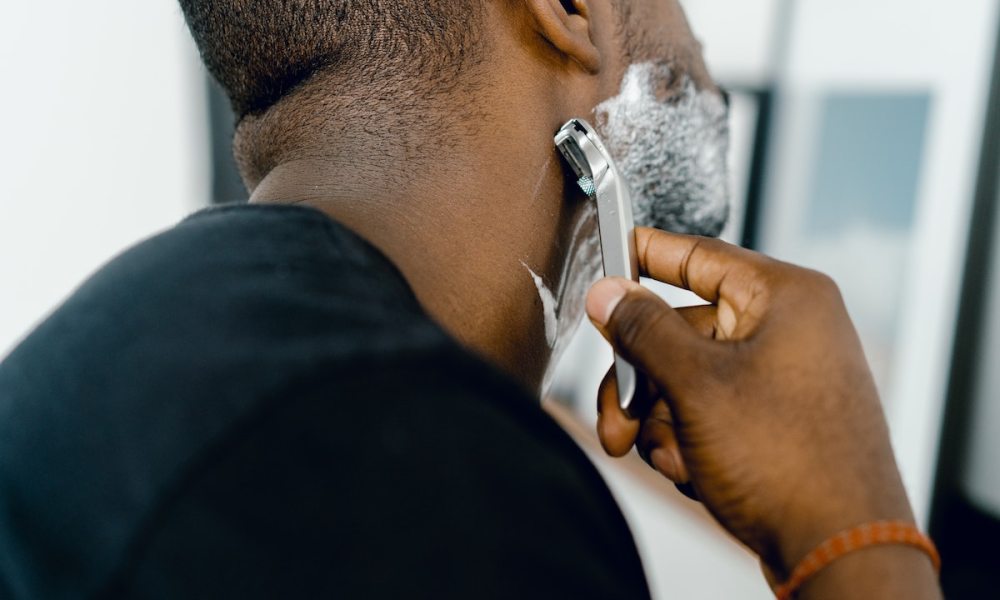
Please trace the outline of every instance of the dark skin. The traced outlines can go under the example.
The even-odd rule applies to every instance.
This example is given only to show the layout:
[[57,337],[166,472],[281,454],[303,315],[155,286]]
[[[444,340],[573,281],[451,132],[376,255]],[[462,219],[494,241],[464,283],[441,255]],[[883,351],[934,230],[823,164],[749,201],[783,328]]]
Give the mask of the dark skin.
[[[879,397],[859,340],[836,286],[829,277],[714,240],[639,228],[637,246],[642,274],[693,291],[712,304],[678,311],[632,281],[609,279],[596,284],[588,298],[588,313],[602,334],[648,378],[652,409],[645,419],[630,419],[620,410],[612,372],[601,387],[598,432],[607,453],[619,457],[637,445],[654,469],[675,483],[692,484],[700,500],[723,526],[762,557],[769,579],[781,582],[812,549],[839,532],[873,521],[915,521],[895,462]],[[941,595],[931,561],[922,551],[905,546],[879,546],[852,553],[830,565],[804,587],[798,598],[888,598],[939,599]]]
[[[567,257],[571,232],[583,209],[583,199],[567,185],[551,140],[555,130],[570,117],[593,118],[594,106],[618,93],[625,70],[632,62],[663,60],[704,89],[715,89],[677,0],[632,1],[634,30],[628,42],[618,37],[613,4],[606,0],[519,0],[487,3],[489,59],[450,93],[416,93],[402,84],[382,91],[378,101],[352,96],[347,82],[320,79],[307,90],[282,101],[268,116],[247,118],[237,133],[237,154],[254,203],[295,202],[315,207],[348,226],[382,251],[402,271],[425,310],[456,338],[531,389],[538,389],[549,359],[540,300],[525,263],[550,283],[559,281]],[[620,456],[639,443],[662,474],[675,481],[691,481],[720,523],[760,554],[779,577],[825,536],[872,518],[913,518],[892,457],[875,390],[846,313],[826,286],[788,266],[760,268],[762,259],[720,251],[706,262],[688,262],[685,277],[678,277],[684,242],[653,244],[648,230],[640,236],[644,269],[652,276],[705,292],[716,307],[675,313],[660,303],[631,322],[627,306],[648,306],[655,300],[632,288],[612,312],[609,288],[596,287],[587,307],[599,328],[655,382],[659,400],[647,420],[629,421],[618,409],[612,386],[602,388],[600,434],[608,452]],[[928,559],[908,548],[884,547],[846,557],[810,583],[802,598],[880,597],[939,598]],[[700,343],[753,338],[765,323],[785,321],[847,324],[849,336],[836,327],[783,337],[776,334],[734,368],[746,370],[749,387],[722,386],[710,378],[718,371],[711,360],[658,364],[653,357],[679,355],[678,339],[701,352]],[[688,336],[630,338],[621,331],[644,331],[667,322],[662,314],[685,317]],[[773,396],[778,371],[789,396],[810,398],[827,411],[793,410],[786,416]],[[704,406],[724,407],[744,397],[760,397],[749,416],[733,424]],[[841,358],[848,371],[817,370],[788,364],[811,354]],[[747,289],[785,282],[751,308],[742,305]],[[820,419],[844,416],[844,429],[816,437]],[[857,381],[834,399],[821,395],[834,378]],[[814,498],[786,482],[811,480]],[[330,120],[327,114],[354,114],[360,104],[366,113],[358,118]],[[729,283],[721,294],[710,293],[719,272]],[[819,286],[820,304],[796,305]],[[784,435],[796,452],[769,442]],[[842,489],[868,490],[848,498],[836,493]],[[749,449],[742,442],[752,438],[761,441]],[[700,426],[714,435],[692,435]],[[814,452],[797,452],[812,443]]]
[[[259,181],[249,180],[253,203],[299,201],[322,210],[373,243],[399,267],[425,309],[457,339],[509,373],[530,390],[539,389],[549,358],[540,299],[523,261],[552,286],[560,279],[573,226],[581,215],[584,199],[566,187],[552,137],[561,124],[573,117],[592,118],[594,106],[617,94],[628,62],[616,33],[613,5],[606,1],[577,1],[573,11],[567,12],[558,0],[525,0],[517,2],[486,3],[490,16],[491,56],[475,84],[474,110],[455,110],[469,101],[454,97],[432,98],[423,118],[433,120],[445,144],[410,139],[403,150],[387,144],[384,138],[390,130],[394,138],[413,128],[408,122],[394,123],[393,110],[381,115],[377,131],[342,128],[325,140],[322,132],[303,134],[301,154],[288,150],[276,166]],[[712,86],[693,37],[675,0],[644,3],[639,14],[653,38],[670,42],[645,54],[673,61],[705,87]],[[411,158],[412,154],[433,155],[433,162]],[[393,179],[405,171],[407,179],[401,186]]]

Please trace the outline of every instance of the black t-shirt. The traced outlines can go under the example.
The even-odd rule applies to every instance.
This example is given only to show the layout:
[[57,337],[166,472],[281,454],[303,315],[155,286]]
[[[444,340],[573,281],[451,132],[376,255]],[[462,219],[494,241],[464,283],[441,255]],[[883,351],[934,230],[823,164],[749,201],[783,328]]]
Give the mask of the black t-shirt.
[[180,598],[646,598],[649,594],[633,539],[607,487],[583,454],[526,392],[454,342],[424,314],[399,272],[372,247],[316,210],[306,208],[250,205],[205,210],[121,255],[97,273],[0,364],[0,597],[49,599],[93,597]]

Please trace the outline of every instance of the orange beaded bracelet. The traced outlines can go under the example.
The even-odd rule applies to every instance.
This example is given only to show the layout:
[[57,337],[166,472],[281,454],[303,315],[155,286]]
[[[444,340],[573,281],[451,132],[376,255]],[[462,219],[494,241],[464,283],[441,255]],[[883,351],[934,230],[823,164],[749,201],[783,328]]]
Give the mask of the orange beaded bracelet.
[[837,559],[849,553],[874,545],[899,544],[912,546],[925,552],[930,558],[936,570],[940,570],[940,556],[932,540],[917,529],[912,523],[895,521],[882,521],[869,523],[841,532],[824,542],[804,558],[793,571],[787,582],[775,588],[776,600],[790,600],[795,592],[808,580]]

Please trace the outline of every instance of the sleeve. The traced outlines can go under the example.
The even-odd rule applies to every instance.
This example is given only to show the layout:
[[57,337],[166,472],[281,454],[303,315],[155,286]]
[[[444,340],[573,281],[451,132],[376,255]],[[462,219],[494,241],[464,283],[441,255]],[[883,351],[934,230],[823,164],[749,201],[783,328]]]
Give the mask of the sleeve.
[[568,457],[554,426],[535,406],[535,422],[505,408],[474,385],[466,385],[438,365],[410,363],[355,365],[318,386],[291,391],[246,422],[190,468],[187,477],[149,520],[112,585],[113,595],[134,598],[264,598],[293,597],[398,598],[646,598],[649,594],[634,545],[620,512],[594,471]]

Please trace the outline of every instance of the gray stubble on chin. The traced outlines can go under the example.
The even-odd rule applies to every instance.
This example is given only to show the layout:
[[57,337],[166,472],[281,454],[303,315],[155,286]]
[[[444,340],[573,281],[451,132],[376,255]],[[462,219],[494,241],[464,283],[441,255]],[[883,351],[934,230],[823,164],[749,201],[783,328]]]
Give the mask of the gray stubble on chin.
[[666,99],[658,98],[657,90],[675,77],[668,65],[646,62],[631,65],[626,72],[619,95],[602,103],[595,108],[599,130],[609,151],[630,187],[636,224],[683,233],[716,236],[721,233],[729,214],[729,179],[728,166],[729,132],[728,113],[723,100],[718,93],[697,90],[694,81],[685,75],[678,83],[678,92]]

